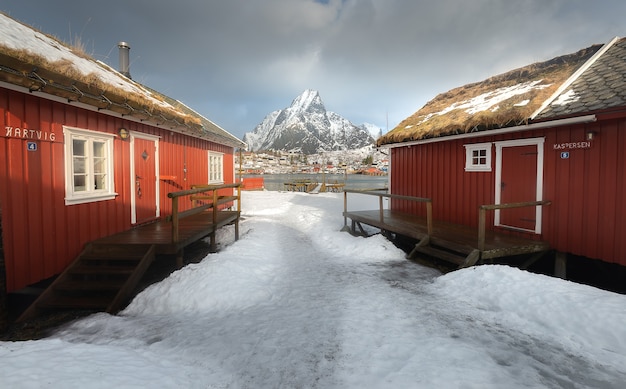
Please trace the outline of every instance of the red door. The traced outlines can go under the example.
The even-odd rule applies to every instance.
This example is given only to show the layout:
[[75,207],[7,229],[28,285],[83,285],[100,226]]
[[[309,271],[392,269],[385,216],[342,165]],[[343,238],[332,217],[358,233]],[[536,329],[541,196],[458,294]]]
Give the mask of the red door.
[[156,153],[155,141],[138,138],[134,138],[134,168],[135,176],[134,185],[135,207],[135,219],[136,223],[140,223],[152,220],[157,217],[156,171]]
[[[538,152],[537,145],[518,146],[502,147],[502,156],[500,194],[500,204],[510,203],[529,202],[536,201],[537,191],[537,168]],[[536,207],[532,206],[530,207],[504,209],[500,211],[500,225],[510,227],[527,230],[535,231],[536,223]]]

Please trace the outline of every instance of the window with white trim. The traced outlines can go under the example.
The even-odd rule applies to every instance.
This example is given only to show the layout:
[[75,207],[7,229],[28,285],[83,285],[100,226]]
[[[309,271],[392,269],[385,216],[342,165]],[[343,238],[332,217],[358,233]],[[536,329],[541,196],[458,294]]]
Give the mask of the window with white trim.
[[464,145],[466,150],[465,171],[469,171],[488,172],[492,170],[491,163],[491,151],[492,143],[481,143],[479,144],[470,144]]
[[66,187],[65,204],[69,205],[113,199],[116,195],[114,188],[113,161],[113,143],[114,135],[64,126],[65,177]]
[[224,183],[223,166],[223,153],[209,152],[209,184],[220,184]]

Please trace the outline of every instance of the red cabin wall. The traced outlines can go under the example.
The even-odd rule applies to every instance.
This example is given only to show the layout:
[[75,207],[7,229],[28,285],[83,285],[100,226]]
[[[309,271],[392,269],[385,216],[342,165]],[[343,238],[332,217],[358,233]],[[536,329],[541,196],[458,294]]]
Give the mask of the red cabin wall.
[[[392,193],[397,194],[428,198],[432,199],[433,209],[433,218],[437,220],[474,226],[478,224],[478,205],[494,203],[493,187],[495,182],[494,172],[474,172],[468,173],[464,172],[465,158],[465,149],[463,145],[467,143],[462,141],[451,141],[449,142],[439,142],[392,149],[391,184]],[[425,216],[425,206],[421,203],[408,201],[394,200],[392,204],[392,208],[420,215]]]
[[[471,226],[478,226],[478,207],[483,204],[493,204],[495,200],[495,147],[492,147],[492,172],[464,172],[465,144],[544,137],[544,162],[543,199],[552,201],[551,205],[543,207],[542,232],[540,238],[548,242],[555,250],[626,266],[626,158],[626,119],[619,118],[588,123],[534,131],[438,142],[392,148],[391,153],[391,190],[395,194],[432,198],[434,219]],[[584,141],[586,133],[590,131],[596,133],[591,148],[569,149],[569,158],[561,158],[561,150],[553,146],[564,143]],[[391,208],[421,215],[425,214],[424,207],[416,203],[394,200]],[[493,213],[487,219],[488,228],[493,228]]]
[[[130,143],[119,138],[114,139],[114,156],[115,190],[119,195],[113,200],[66,206],[63,134],[63,125],[116,134],[121,127],[159,137],[159,175],[167,179],[160,179],[160,208],[162,216],[171,214],[171,202],[166,193],[190,188],[194,184],[206,184],[208,180],[208,149],[224,153],[224,176],[226,184],[233,182],[233,148],[167,131],[159,128],[27,94],[0,88],[0,199],[3,230],[2,234],[7,278],[7,291],[10,292],[59,273],[77,256],[87,242],[131,228]],[[7,127],[39,131],[42,138],[8,136]],[[37,151],[27,151],[27,144],[30,140],[37,144]],[[192,203],[183,203],[182,209],[190,207]],[[55,136],[54,140],[49,139],[51,134]]]
[[[624,155],[626,148],[626,119],[599,120],[594,124],[573,126],[550,130],[546,134],[546,144],[544,178],[544,197],[553,201],[544,214],[544,238],[557,250],[626,266],[626,208],[623,203],[626,198],[626,159]],[[555,150],[553,146],[561,143],[579,141],[585,139],[585,134],[590,131],[596,133],[591,148],[569,150],[570,156],[567,160],[560,157],[560,150]]]

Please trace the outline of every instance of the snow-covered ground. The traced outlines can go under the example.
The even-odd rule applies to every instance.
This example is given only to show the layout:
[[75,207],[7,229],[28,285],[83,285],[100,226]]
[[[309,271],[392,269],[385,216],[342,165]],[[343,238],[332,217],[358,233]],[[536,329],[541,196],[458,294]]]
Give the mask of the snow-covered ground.
[[[343,195],[266,192],[244,192],[240,241],[234,242],[232,229],[223,230],[218,240],[229,244],[218,253],[209,255],[201,263],[189,265],[142,292],[120,315],[96,314],[69,325],[48,339],[23,342],[0,342],[0,386],[8,388],[528,388],[623,388],[626,381],[626,296],[503,266],[480,266],[442,275],[435,270],[405,260],[403,253],[380,235],[360,239],[341,231]],[[377,207],[377,199],[350,195],[349,210]]]

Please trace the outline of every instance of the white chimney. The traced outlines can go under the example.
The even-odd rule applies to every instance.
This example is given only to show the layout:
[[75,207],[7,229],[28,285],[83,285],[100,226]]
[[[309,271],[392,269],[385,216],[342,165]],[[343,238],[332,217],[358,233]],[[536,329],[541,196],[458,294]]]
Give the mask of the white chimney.
[[118,43],[119,53],[119,69],[120,73],[129,78],[132,78],[129,71],[129,57],[130,47],[128,43],[122,41]]

